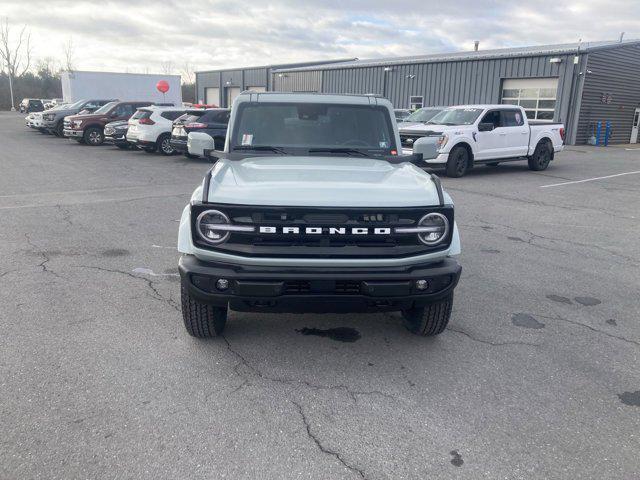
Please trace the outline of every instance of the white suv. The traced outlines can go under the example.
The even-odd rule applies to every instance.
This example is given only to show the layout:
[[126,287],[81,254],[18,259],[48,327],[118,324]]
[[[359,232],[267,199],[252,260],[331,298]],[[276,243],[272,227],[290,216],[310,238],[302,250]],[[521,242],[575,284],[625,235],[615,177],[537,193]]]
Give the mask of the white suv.
[[138,109],[128,122],[127,141],[150,153],[157,151],[165,155],[173,155],[175,152],[174,148],[170,145],[171,133],[173,121],[185,113],[185,109],[181,107],[150,106]]

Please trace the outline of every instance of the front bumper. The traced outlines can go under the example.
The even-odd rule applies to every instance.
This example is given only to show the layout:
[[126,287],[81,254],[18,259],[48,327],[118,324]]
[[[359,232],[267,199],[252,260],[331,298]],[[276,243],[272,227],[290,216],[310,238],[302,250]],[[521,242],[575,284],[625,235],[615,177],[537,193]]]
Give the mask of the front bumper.
[[[179,261],[179,270],[183,283],[193,297],[204,303],[240,311],[295,312],[342,312],[397,311],[426,305],[449,295],[457,285],[461,272],[461,266],[450,257],[436,263],[392,268],[353,268],[263,267],[204,262],[191,255],[183,255]],[[227,279],[229,286],[224,292],[216,289],[217,279]],[[416,280],[427,280],[427,289],[421,291],[416,288]]]
[[66,129],[66,127],[63,131],[63,133],[64,137],[75,138],[82,138],[84,134],[84,131],[82,130]]
[[125,134],[115,134],[113,135],[105,135],[104,142],[104,143],[114,145],[125,145],[130,143],[126,138]]
[[188,148],[187,141],[185,140],[176,139],[172,137],[170,141],[171,146],[176,152],[181,153],[186,153],[188,152]]

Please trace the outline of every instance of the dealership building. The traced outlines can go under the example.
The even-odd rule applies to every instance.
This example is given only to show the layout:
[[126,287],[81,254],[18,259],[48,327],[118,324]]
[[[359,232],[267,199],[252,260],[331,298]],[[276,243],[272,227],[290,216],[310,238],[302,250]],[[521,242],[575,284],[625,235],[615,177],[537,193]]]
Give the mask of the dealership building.
[[357,59],[198,72],[196,76],[197,99],[223,106],[229,105],[241,90],[301,92],[376,94],[389,99],[396,108],[418,108],[425,106],[496,103],[521,105],[531,120],[566,123],[567,144],[585,144],[595,132],[599,122],[611,124],[611,143],[637,143],[640,112],[640,40],[626,40],[539,46],[364,60]]

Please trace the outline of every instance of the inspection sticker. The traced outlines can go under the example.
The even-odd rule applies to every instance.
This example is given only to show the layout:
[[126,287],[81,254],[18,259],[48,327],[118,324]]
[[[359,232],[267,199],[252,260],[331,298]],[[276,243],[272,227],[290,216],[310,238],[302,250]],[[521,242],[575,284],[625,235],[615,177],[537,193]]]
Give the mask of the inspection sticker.
[[252,145],[253,139],[253,135],[251,134],[243,134],[242,139],[241,145]]

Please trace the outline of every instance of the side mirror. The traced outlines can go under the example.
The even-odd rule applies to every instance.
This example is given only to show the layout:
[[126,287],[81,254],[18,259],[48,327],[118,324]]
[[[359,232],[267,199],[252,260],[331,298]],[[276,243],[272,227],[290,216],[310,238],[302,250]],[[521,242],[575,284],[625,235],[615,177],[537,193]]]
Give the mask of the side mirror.
[[488,132],[494,130],[494,128],[495,128],[493,123],[483,122],[478,125],[478,130],[481,132]]
[[215,164],[219,159],[220,151],[214,150],[205,149],[203,152],[205,158],[209,159],[210,162]]

